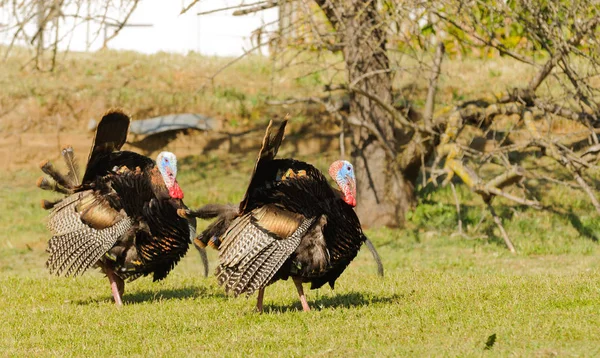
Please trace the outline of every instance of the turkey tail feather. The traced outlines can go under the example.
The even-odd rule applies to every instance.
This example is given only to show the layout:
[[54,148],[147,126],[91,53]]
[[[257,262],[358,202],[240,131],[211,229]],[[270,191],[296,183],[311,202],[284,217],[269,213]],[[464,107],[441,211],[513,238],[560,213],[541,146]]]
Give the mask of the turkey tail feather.
[[51,182],[51,181],[44,177],[41,177],[37,180],[36,184],[40,189],[44,190],[53,191],[64,194],[71,194],[73,191],[59,185],[55,182]]
[[56,181],[56,183],[64,188],[72,188],[72,185],[70,185],[70,182],[66,176],[62,174],[58,171],[56,169],[51,162],[46,160],[41,162],[39,166],[42,171]]
[[93,165],[94,157],[100,153],[109,153],[120,150],[123,145],[125,144],[129,129],[130,122],[130,118],[120,110],[112,110],[104,115],[97,127],[95,136],[89,156],[85,173],[83,179],[83,183],[93,179]]
[[383,277],[384,275],[384,270],[383,265],[381,261],[381,259],[376,249],[371,241],[367,238],[365,238],[365,243],[367,247],[371,253],[377,265],[377,271],[379,276]]
[[287,119],[284,119],[280,125],[276,133],[272,134],[273,120],[270,121],[265,133],[262,144],[261,149],[253,170],[248,188],[239,207],[241,212],[245,211],[250,194],[255,184],[255,177],[257,170],[262,163],[273,160],[276,156],[279,148],[284,137],[285,132],[285,128],[287,124]]
[[75,155],[72,146],[67,146],[63,148],[61,153],[62,155],[68,170],[67,176],[66,177],[71,185],[72,186],[76,186],[80,184],[79,175],[79,168],[78,164],[75,159]]

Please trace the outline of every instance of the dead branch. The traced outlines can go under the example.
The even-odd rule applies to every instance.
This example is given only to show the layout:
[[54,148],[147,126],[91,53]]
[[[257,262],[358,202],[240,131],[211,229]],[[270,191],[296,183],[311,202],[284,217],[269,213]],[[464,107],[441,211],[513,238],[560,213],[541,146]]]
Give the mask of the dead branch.
[[279,5],[278,1],[270,0],[263,3],[265,4],[260,5],[247,9],[243,9],[237,10],[233,12],[233,16],[241,16],[266,10],[275,7]]
[[105,39],[104,39],[102,48],[106,48],[108,43],[108,42],[115,38],[121,31],[128,22],[130,17],[133,13],[137,7],[138,4],[140,0],[132,0],[132,6],[127,13],[124,18],[117,26],[113,33]]
[[377,96],[369,92],[354,86],[355,87],[350,87],[346,85],[338,85],[336,86],[327,86],[327,91],[342,90],[347,90],[355,92],[368,98],[372,100],[383,109],[387,112],[398,122],[404,126],[412,128],[420,132],[423,132],[431,134],[435,134],[436,133],[432,130],[411,122],[392,106]]
[[533,121],[533,116],[530,111],[526,111],[523,116],[527,128],[534,139],[532,143],[545,149],[544,154],[554,159],[568,170],[584,192],[587,194],[598,213],[600,214],[600,204],[593,191],[585,181],[581,174],[581,168],[587,167],[587,161],[586,161],[569,150],[565,147],[544,139],[537,129]]
[[458,232],[461,236],[463,234],[460,207],[460,203],[454,184],[450,181],[450,186],[452,191],[455,202],[457,214],[458,226]]
[[524,168],[519,166],[514,166],[508,171],[497,176],[486,183],[486,187],[496,188],[501,189],[508,186],[512,185],[522,180],[525,174]]
[[435,96],[437,88],[437,84],[439,76],[441,72],[441,64],[445,50],[444,44],[440,43],[437,47],[434,59],[432,75],[429,82],[429,87],[423,116],[423,120],[426,128],[430,130],[432,129],[432,123],[435,101]]
[[487,202],[486,205],[492,216],[494,221],[498,227],[506,245],[509,250],[512,254],[516,254],[516,250],[514,246],[502,224],[502,220],[501,219],[496,213],[493,207],[490,202]]

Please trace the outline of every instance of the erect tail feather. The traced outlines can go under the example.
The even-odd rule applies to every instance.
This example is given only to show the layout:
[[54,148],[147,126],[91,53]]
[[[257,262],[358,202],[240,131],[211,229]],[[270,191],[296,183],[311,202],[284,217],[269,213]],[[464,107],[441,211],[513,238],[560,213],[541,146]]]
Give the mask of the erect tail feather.
[[248,202],[250,193],[253,191],[255,184],[255,176],[258,169],[263,163],[273,160],[276,156],[279,148],[284,137],[285,132],[285,128],[287,124],[287,115],[275,133],[273,133],[273,121],[270,121],[265,133],[260,151],[251,176],[249,184],[243,199],[239,205],[239,211],[244,213]]
[[45,190],[53,191],[64,194],[70,194],[73,192],[70,188],[66,188],[62,186],[58,185],[58,183],[50,181],[50,180],[44,177],[39,177],[36,183],[36,184],[40,189]]
[[56,181],[56,183],[64,188],[71,188],[73,186],[67,177],[55,169],[52,163],[47,160],[40,162],[40,169],[46,174]]
[[75,158],[75,154],[72,146],[66,146],[62,149],[61,153],[65,162],[66,166],[68,170],[66,177],[72,186],[76,186],[80,184],[79,173],[79,166]]
[[88,160],[85,173],[82,181],[85,183],[93,179],[94,159],[99,153],[109,153],[120,150],[123,145],[125,144],[128,133],[130,122],[130,118],[120,110],[109,110],[103,117],[97,127],[96,132]]

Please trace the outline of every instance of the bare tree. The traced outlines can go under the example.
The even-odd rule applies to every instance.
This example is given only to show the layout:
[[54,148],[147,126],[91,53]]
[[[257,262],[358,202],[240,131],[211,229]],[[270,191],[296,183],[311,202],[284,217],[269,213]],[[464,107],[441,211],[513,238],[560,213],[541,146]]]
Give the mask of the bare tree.
[[[501,197],[517,204],[538,208],[544,207],[522,184],[524,179],[539,176],[534,170],[526,170],[510,153],[526,153],[550,157],[571,173],[576,185],[587,194],[600,214],[600,206],[585,176],[585,171],[595,165],[600,148],[598,138],[598,56],[600,45],[597,40],[600,5],[592,0],[578,2],[529,0],[517,2],[473,0],[448,0],[436,2],[412,2],[364,0],[335,1],[329,0],[282,0],[247,2],[225,9],[239,16],[294,2],[295,11],[285,26],[270,34],[270,38],[288,37],[274,57],[279,58],[283,68],[299,58],[298,52],[308,52],[326,68],[334,67],[319,54],[324,51],[343,55],[344,80],[326,86],[324,96],[268,101],[282,106],[302,102],[319,103],[340,122],[342,128],[350,128],[352,135],[352,158],[356,166],[359,184],[359,216],[366,225],[394,225],[402,222],[404,215],[416,202],[415,186],[438,186],[438,178],[445,176],[442,186],[458,178],[481,197],[511,252],[515,249],[492,205],[494,197]],[[435,111],[438,78],[443,75],[444,48],[448,48],[451,56],[478,55],[504,56],[532,67],[532,76],[500,95],[484,94],[479,98],[455,102],[451,110]],[[558,119],[573,121],[573,126],[588,131],[589,142],[569,142],[557,137],[550,131],[539,131],[540,126]],[[409,97],[393,87],[399,73],[427,78],[428,84],[421,113],[412,102],[419,91],[409,91]],[[527,131],[529,140],[512,144],[507,133],[498,133],[495,119],[513,117],[512,130]],[[459,139],[467,127],[475,128],[483,134],[468,144]],[[488,164],[498,167],[497,176],[484,177],[477,171]],[[333,91],[347,92],[347,101],[332,100]]]
[[[53,70],[56,65],[59,48],[68,49],[70,40],[75,30],[85,24],[89,26],[92,22],[97,29],[94,34],[86,34],[97,38],[105,28],[110,26],[114,31],[104,39],[103,46],[117,35],[126,24],[140,0],[25,0],[20,2],[12,1],[0,1],[0,10],[10,12],[12,21],[4,26],[2,31],[12,35],[3,57],[5,62],[15,45],[30,47],[34,51],[30,62],[34,62],[37,69],[44,70]],[[88,38],[88,43],[93,40]]]

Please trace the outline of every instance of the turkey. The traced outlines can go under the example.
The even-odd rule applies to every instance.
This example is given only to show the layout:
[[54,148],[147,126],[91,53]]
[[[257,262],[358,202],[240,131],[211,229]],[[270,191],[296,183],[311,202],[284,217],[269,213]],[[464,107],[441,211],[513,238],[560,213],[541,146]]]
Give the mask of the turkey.
[[[245,294],[250,295],[258,290],[257,311],[262,312],[265,287],[278,280],[291,277],[296,287],[304,311],[310,311],[309,306],[303,291],[303,283],[311,283],[311,288],[316,289],[327,283],[333,288],[336,280],[356,256],[363,242],[367,241],[353,208],[356,204],[356,188],[353,167],[349,162],[341,160],[334,162],[328,172],[338,185],[339,190],[331,187],[322,173],[310,164],[292,159],[274,159],[283,138],[287,121],[283,121],[278,131],[272,134],[272,121],[266,132],[258,159],[245,195],[239,206],[210,204],[196,210],[180,210],[179,215],[186,217],[211,218],[218,217],[193,243],[199,247],[211,246],[219,249],[219,264],[216,271],[218,282],[235,295]],[[379,272],[383,276],[383,268],[374,246],[369,246],[378,264]]]
[[50,272],[57,275],[76,276],[95,266],[99,267],[108,277],[115,303],[121,306],[125,280],[132,281],[141,276],[153,274],[154,282],[165,278],[189,248],[190,239],[195,236],[195,219],[186,220],[177,214],[177,210],[186,208],[182,201],[183,193],[176,179],[177,163],[175,155],[169,152],[160,153],[156,161],[136,153],[127,151],[120,151],[126,140],[130,121],[129,117],[119,111],[110,111],[102,119],[98,126],[83,178],[79,181],[77,164],[71,146],[63,149],[62,154],[69,172],[65,175],[58,172],[48,160],[40,165],[43,172],[50,176],[53,180],[43,177],[39,179],[37,184],[40,188],[63,193],[67,196],[54,202],[43,200],[41,205],[50,211],[47,226],[52,234],[48,247],[49,256],[47,266]]

